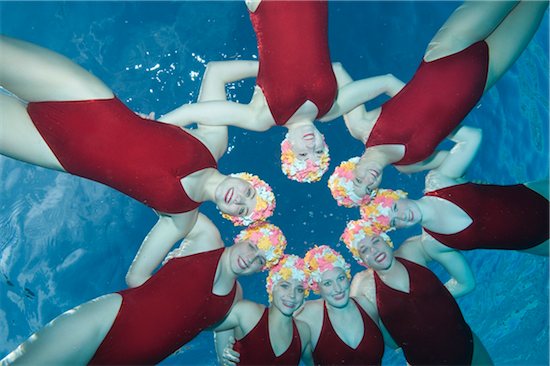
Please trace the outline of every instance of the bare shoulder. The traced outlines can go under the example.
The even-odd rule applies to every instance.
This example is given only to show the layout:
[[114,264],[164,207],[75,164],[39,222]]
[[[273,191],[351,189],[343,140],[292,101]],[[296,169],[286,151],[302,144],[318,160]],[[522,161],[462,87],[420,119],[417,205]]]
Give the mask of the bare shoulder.
[[422,236],[418,235],[419,236],[414,236],[407,239],[403,242],[395,252],[396,256],[415,262],[421,261],[425,261],[425,256],[426,256],[425,252],[423,248]]
[[300,333],[302,339],[309,339],[310,337],[310,333],[311,331],[309,326],[306,322],[296,319],[294,320],[299,333]]
[[364,296],[374,304],[376,300],[375,295],[375,285],[373,271],[370,269],[368,269],[363,271],[356,274],[353,279],[351,285],[351,295],[355,297]]
[[263,313],[266,307],[264,305],[253,302],[249,300],[244,299],[240,301],[235,305],[235,310],[240,314],[250,314],[250,315],[259,313]]
[[377,309],[376,305],[365,296],[355,296],[354,299],[361,307],[371,318],[377,322],[379,318]]
[[312,320],[318,319],[319,315],[323,308],[323,301],[320,299],[316,300],[312,300],[305,302],[305,303],[300,312],[296,315],[298,318],[308,322]]

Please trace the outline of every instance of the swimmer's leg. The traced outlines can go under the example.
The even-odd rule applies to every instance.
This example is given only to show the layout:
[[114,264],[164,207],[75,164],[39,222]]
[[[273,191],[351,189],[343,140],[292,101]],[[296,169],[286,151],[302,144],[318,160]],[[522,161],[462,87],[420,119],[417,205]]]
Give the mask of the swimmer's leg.
[[536,181],[523,184],[526,186],[526,187],[536,192],[547,199],[548,201],[549,195],[549,187],[550,181],[547,179],[544,180]]
[[14,365],[86,365],[93,356],[110,329],[121,305],[122,299],[119,294],[110,294],[90,301],[64,313],[49,323],[0,361],[1,366]]
[[12,96],[0,93],[0,154],[29,163],[43,167],[60,171],[65,171],[34,125],[28,114],[24,103]]
[[455,10],[439,30],[430,42],[425,53],[424,58],[426,62],[432,61],[458,52],[466,48],[476,42],[484,39],[491,34],[507,15],[517,4],[517,2],[511,1],[467,1]]
[[489,365],[493,365],[493,362],[487,350],[481,341],[476,334],[472,331],[473,343],[473,347],[474,345],[472,360],[472,365],[477,365],[482,366]]
[[26,101],[59,101],[97,99],[105,99],[114,97],[112,91],[100,80],[64,56],[49,50],[27,42],[3,36],[0,36],[0,85],[18,97]]
[[539,27],[548,5],[548,1],[522,1],[514,8],[498,26],[486,39],[489,49],[489,71],[485,90],[489,89],[508,69],[517,59],[530,42]]

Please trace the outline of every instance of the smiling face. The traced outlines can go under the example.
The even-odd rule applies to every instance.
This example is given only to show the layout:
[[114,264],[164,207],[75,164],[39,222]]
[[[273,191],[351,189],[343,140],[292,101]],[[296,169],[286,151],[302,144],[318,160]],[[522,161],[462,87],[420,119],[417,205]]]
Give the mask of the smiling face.
[[401,198],[394,203],[391,209],[389,218],[391,227],[400,228],[406,228],[411,227],[421,222],[422,218],[422,214],[418,205],[415,201],[405,198]]
[[309,124],[289,130],[288,134],[288,138],[292,150],[296,156],[297,159],[302,160],[309,160],[318,163],[325,152],[325,143],[322,135],[313,124]]
[[381,166],[374,162],[367,162],[363,163],[357,164],[352,174],[352,179],[354,188],[354,192],[357,196],[362,197],[368,195],[370,195],[373,190],[379,187],[382,180],[383,171]]
[[256,192],[252,185],[245,180],[235,177],[228,176],[216,187],[215,194],[215,202],[220,210],[224,213],[234,216],[240,216],[245,217],[251,214],[255,208],[256,204]]
[[366,265],[376,271],[379,270],[385,270],[389,268],[393,262],[394,258],[393,254],[393,250],[380,236],[376,235],[374,236],[370,236],[363,239],[356,245],[358,250],[359,256]]
[[305,289],[301,281],[297,279],[291,278],[288,280],[281,280],[273,286],[272,295],[273,299],[271,304],[274,306],[285,315],[290,316],[302,305],[305,295]]
[[322,272],[319,288],[321,297],[330,305],[334,307],[339,308],[346,306],[349,300],[349,294],[350,282],[346,275],[345,271],[338,267]]
[[251,242],[247,241],[240,241],[231,246],[230,261],[230,267],[232,272],[237,275],[246,275],[260,272],[266,263],[266,253]]

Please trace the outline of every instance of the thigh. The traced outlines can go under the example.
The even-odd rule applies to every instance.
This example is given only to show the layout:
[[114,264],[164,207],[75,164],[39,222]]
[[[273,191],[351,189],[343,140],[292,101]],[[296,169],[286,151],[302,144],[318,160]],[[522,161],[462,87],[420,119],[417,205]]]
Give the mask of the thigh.
[[33,44],[4,36],[0,36],[0,85],[25,101],[48,101],[71,100],[104,99],[113,97],[112,91],[100,80],[81,67],[65,57],[57,53]]
[[61,165],[38,131],[35,127],[26,110],[25,104],[13,97],[0,93],[0,134],[0,154],[35,165],[60,171],[64,171]]
[[7,356],[5,360],[13,362],[13,365],[23,364],[64,365],[87,364],[93,356],[110,329],[121,305],[122,297],[118,294],[109,294],[93,300],[64,313],[56,318],[22,344],[14,351]]
[[456,53],[466,48],[476,42],[484,39],[492,33],[515,5],[516,7],[517,2],[511,1],[468,1],[455,10],[429,43],[424,58],[427,62]]
[[548,5],[548,1],[523,1],[512,10],[491,34],[487,37],[486,41],[489,47],[489,67],[488,78],[485,90],[489,89],[508,69],[517,59],[527,46],[539,27]]

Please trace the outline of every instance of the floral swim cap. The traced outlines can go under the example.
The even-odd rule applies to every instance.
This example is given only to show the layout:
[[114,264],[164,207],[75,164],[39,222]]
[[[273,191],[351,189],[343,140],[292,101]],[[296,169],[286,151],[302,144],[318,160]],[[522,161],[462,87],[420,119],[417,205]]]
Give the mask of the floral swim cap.
[[266,259],[266,263],[262,270],[266,270],[276,265],[283,255],[287,244],[287,240],[281,230],[276,226],[266,222],[260,221],[242,230],[234,239],[234,243],[245,241],[251,242],[261,250],[265,252]]
[[367,204],[376,194],[377,190],[373,190],[370,195],[365,195],[364,197],[360,197],[354,192],[353,177],[353,171],[360,158],[358,157],[354,157],[343,162],[338,166],[337,166],[328,181],[328,186],[334,199],[336,200],[339,206],[349,207],[353,207]]
[[310,287],[317,295],[320,291],[319,284],[322,279],[322,274],[326,271],[336,268],[340,268],[345,272],[348,279],[351,279],[350,266],[345,260],[342,255],[326,245],[322,245],[320,246],[315,246],[306,253],[304,260],[310,273]]
[[261,221],[265,220],[272,215],[276,206],[275,197],[270,186],[264,181],[257,176],[245,172],[241,173],[230,174],[230,176],[245,180],[250,183],[256,192],[256,205],[252,213],[244,217],[230,215],[222,212],[222,217],[232,222],[236,226],[246,226],[256,221]]
[[390,226],[390,215],[394,203],[403,198],[407,198],[407,193],[401,190],[382,189],[378,189],[376,195],[372,201],[368,204],[360,207],[361,217],[365,220],[370,221],[375,228],[382,231],[390,231],[396,229]]
[[274,285],[281,281],[286,281],[293,279],[300,281],[304,287],[304,298],[309,295],[309,274],[307,268],[303,259],[295,255],[284,255],[278,263],[270,270],[266,280],[266,288],[269,298],[270,304],[273,300],[272,292]]
[[357,245],[366,237],[379,236],[391,247],[394,247],[393,243],[390,238],[386,233],[386,232],[375,226],[374,226],[372,222],[364,220],[353,220],[348,222],[344,231],[340,238],[345,244],[357,262],[361,265],[366,266],[364,262],[360,257]]
[[322,178],[323,174],[328,170],[330,159],[328,146],[325,142],[323,137],[323,153],[318,162],[314,162],[309,159],[303,160],[298,159],[292,148],[291,144],[288,138],[288,132],[281,144],[281,168],[283,172],[289,179],[301,182],[310,183],[318,181]]

